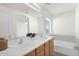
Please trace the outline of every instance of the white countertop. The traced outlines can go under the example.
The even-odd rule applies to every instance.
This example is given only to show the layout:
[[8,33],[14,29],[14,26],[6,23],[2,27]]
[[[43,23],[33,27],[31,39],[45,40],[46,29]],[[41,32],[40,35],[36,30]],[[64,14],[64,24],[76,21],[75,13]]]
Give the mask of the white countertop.
[[18,44],[20,45],[17,47],[8,47],[6,50],[0,51],[0,56],[25,56],[23,55],[27,54],[33,50],[37,48],[48,41],[48,40],[52,40],[50,39],[54,38],[54,36],[50,36],[43,38],[39,38],[27,39],[25,40],[26,42],[22,44]]

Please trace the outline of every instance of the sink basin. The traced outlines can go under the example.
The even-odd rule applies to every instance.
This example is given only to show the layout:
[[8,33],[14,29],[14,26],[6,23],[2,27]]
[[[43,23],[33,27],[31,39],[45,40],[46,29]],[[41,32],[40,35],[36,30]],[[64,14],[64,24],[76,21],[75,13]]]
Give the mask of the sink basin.
[[13,40],[8,40],[8,47],[18,47],[19,45],[19,40],[15,39]]
[[13,40],[9,40],[8,45],[8,47],[18,47],[24,45],[29,45],[29,46],[33,45],[37,43],[39,43],[39,40],[41,42],[47,38],[47,36],[43,36],[45,35],[41,36],[37,36],[33,38],[27,37],[25,37]]
[[8,47],[14,47],[15,48],[21,46],[25,44],[28,45],[32,45],[38,42],[36,41],[38,40],[32,39],[23,39],[23,40],[20,44],[20,38],[19,40],[15,39],[16,40],[9,40],[8,43]]

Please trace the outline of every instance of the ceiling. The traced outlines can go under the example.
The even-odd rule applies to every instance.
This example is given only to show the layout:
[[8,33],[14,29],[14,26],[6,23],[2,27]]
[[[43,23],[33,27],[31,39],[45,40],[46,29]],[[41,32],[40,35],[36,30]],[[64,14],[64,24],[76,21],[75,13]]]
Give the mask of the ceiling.
[[47,3],[43,4],[38,4],[41,6],[45,9],[47,10],[54,15],[60,14],[66,12],[71,11],[75,11],[75,9],[76,3]]
[[23,3],[0,3],[0,5],[4,6],[5,7],[6,7],[19,11],[27,13],[31,11],[35,11]]
[[[56,15],[62,13],[69,11],[74,11],[75,9],[75,7],[76,3],[38,3],[36,4],[40,6],[40,9],[42,9],[42,11],[45,11],[52,14],[52,15]],[[2,5],[6,7],[10,8],[23,12],[27,13],[33,11],[35,12],[36,11],[26,5],[25,3],[1,3],[0,5]]]

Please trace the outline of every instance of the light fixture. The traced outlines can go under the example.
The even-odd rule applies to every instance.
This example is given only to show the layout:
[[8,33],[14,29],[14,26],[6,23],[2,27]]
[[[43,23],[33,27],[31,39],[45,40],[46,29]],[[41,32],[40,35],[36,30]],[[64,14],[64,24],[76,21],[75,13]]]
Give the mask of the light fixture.
[[24,5],[26,5],[38,12],[40,12],[40,8],[37,4],[33,3],[27,3]]
[[35,3],[33,3],[33,7],[34,6],[38,9],[40,9],[40,6]]

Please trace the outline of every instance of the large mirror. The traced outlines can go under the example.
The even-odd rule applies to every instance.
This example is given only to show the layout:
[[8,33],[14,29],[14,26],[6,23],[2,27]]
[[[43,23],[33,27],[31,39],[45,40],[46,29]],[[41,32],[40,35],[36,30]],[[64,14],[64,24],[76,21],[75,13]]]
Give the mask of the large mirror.
[[16,30],[17,34],[17,37],[21,37],[26,36],[26,35],[29,31],[29,18],[27,16],[21,15],[17,17],[17,24],[16,22],[17,32]]

